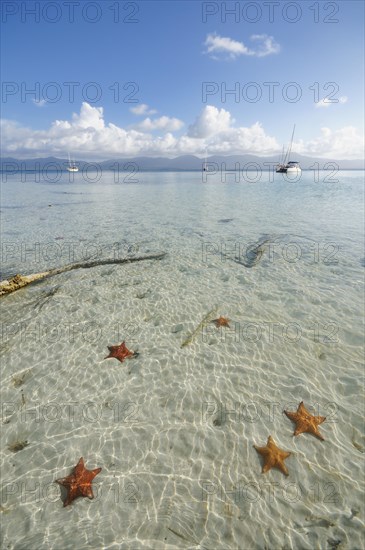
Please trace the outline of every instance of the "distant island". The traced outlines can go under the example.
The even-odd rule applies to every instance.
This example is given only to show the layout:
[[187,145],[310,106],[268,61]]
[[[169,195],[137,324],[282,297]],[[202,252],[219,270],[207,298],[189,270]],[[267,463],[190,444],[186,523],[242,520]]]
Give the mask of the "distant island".
[[[206,159],[209,170],[257,170],[259,166],[262,171],[271,170],[279,161],[278,155],[263,157],[247,154],[243,155],[233,155],[229,156],[215,155],[203,159],[193,155],[185,155],[174,158],[154,157],[117,158],[112,160],[96,161],[74,160],[81,171],[85,169],[92,170],[94,165],[95,169],[99,168],[103,170],[132,170],[134,165],[135,171],[201,171]],[[66,170],[69,163],[68,159],[55,157],[24,159],[18,159],[10,157],[0,158],[0,171],[12,172],[42,170]],[[303,170],[331,170],[335,169],[344,170],[361,170],[365,169],[364,159],[347,160],[316,158],[299,155],[292,155],[293,159],[299,162]]]

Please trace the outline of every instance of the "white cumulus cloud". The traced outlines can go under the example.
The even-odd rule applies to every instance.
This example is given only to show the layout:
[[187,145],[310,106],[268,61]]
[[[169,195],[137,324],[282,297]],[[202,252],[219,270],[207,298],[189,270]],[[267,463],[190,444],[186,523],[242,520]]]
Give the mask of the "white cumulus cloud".
[[158,112],[154,109],[150,109],[148,105],[146,104],[141,104],[134,107],[130,108],[130,110],[133,114],[140,115],[151,115],[156,113]]
[[232,122],[230,113],[224,109],[219,109],[213,106],[207,105],[203,110],[194,123],[189,127],[188,132],[189,137],[205,138],[230,128]]
[[229,58],[233,59],[239,56],[244,55],[249,56],[264,57],[268,55],[275,54],[280,51],[280,46],[273,37],[265,34],[253,35],[249,38],[258,45],[253,49],[248,47],[242,42],[237,41],[227,37],[223,37],[215,33],[212,33],[207,35],[205,42],[206,49],[204,53],[209,54],[215,59],[219,59],[218,55],[227,54]]
[[48,102],[44,99],[38,99],[38,100],[33,98],[32,100],[34,104],[38,107],[42,107]]
[[339,101],[335,101],[332,99],[324,98],[319,101],[315,104],[316,108],[327,108],[331,105],[342,104],[344,104],[348,102],[348,97],[346,96],[342,96],[337,100]]
[[253,55],[255,55],[258,57],[265,57],[265,56],[279,53],[280,49],[280,45],[275,41],[273,37],[265,34],[261,34],[259,35],[252,35],[251,38],[252,41],[256,41],[258,43],[258,47],[254,51]]
[[293,151],[310,156],[316,156],[326,158],[341,159],[359,159],[364,158],[364,136],[359,134],[358,130],[352,126],[348,126],[334,131],[327,127],[322,127],[321,132],[319,136],[305,143],[301,142],[293,145]]
[[154,119],[148,117],[134,127],[138,130],[145,131],[149,132],[150,131],[158,130],[171,131],[171,132],[179,130],[184,124],[182,121],[176,118],[172,118],[165,116]]
[[[23,126],[15,121],[1,120],[2,155],[23,158],[54,156],[66,157],[69,150],[75,158],[95,161],[108,159],[139,156],[162,156],[171,157],[187,154],[201,156],[219,154],[227,155],[236,154],[279,155],[281,146],[274,136],[268,135],[260,122],[245,126],[237,126],[229,111],[207,104],[189,127],[186,133],[177,136],[173,133],[180,129],[183,123],[178,119],[164,116],[156,119],[145,118],[141,127],[124,128],[104,120],[104,112],[102,107],[94,107],[85,102],[81,105],[80,112],[72,115],[70,120],[56,120],[47,129],[37,130]],[[293,144],[293,152],[325,158],[344,159],[363,158],[363,138],[354,126],[348,126],[334,131],[327,127],[322,128],[319,136],[305,142],[300,140]]]

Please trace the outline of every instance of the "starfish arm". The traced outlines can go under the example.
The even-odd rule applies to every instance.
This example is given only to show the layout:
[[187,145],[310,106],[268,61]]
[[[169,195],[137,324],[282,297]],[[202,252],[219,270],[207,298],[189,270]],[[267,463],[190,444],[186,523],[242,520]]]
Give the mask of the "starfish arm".
[[63,504],[63,507],[65,507],[71,504],[73,499],[70,498],[70,495],[68,495],[65,500]]
[[258,453],[265,456],[269,454],[269,449],[266,447],[258,447],[254,445],[254,447]]
[[81,457],[75,468],[75,474],[77,477],[81,475],[85,468],[84,466],[84,462],[83,457]]
[[298,420],[299,416],[297,413],[298,412],[291,412],[284,410],[285,415],[291,420],[294,422],[296,422]]
[[269,450],[273,450],[275,451],[279,450],[279,449],[275,443],[272,437],[273,436],[269,436],[267,442],[267,447]]
[[326,419],[326,417],[322,416],[315,416],[317,417],[313,417],[315,418],[315,422],[318,424],[322,424]]
[[71,484],[70,480],[66,477],[67,478],[61,478],[54,481],[61,485],[67,488],[67,486],[68,488]]
[[68,487],[68,491],[63,505],[64,507],[70,505],[73,501],[76,498],[81,495],[80,494],[79,491],[78,491],[76,486],[73,484]]
[[282,471],[287,477],[289,474],[289,472],[284,462],[285,461],[281,461],[277,463],[276,467]]
[[301,422],[298,422],[295,429],[294,434],[294,436],[296,436],[306,432],[308,432],[308,426],[305,424]]
[[290,452],[283,451],[282,454],[283,459],[285,459],[289,457],[289,455],[290,457],[292,453]]
[[317,436],[319,439],[324,440],[317,427],[313,422],[303,421],[297,423],[294,433],[294,436],[301,435],[299,434],[305,433],[309,433]]
[[316,426],[314,427],[312,427],[312,429],[308,431],[317,437],[321,440],[324,441],[324,438],[319,431],[318,427]]
[[263,465],[262,469],[262,473],[266,473],[268,471],[272,468],[272,465],[268,462],[267,462]]
[[95,469],[90,472],[93,474],[92,479],[97,475],[99,474],[102,469],[101,467],[96,469]]
[[93,499],[94,497],[92,488],[90,483],[90,485],[86,485],[81,488],[81,495],[85,497],[88,497],[89,499]]
[[304,414],[308,415],[310,414],[308,410],[305,408],[304,403],[305,402],[301,401],[298,407],[297,412],[300,415]]
[[229,321],[230,320],[222,316],[220,316],[220,317],[212,321],[217,327],[218,328],[222,326],[226,326],[226,327],[230,328]]

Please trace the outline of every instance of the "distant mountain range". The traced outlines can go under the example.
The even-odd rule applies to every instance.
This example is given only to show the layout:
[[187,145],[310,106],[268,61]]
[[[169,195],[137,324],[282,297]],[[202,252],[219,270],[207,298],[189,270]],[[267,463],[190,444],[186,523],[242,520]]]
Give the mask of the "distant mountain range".
[[[137,171],[201,171],[205,160],[192,155],[186,155],[170,159],[162,157],[154,158],[148,157],[122,158],[97,162],[79,160],[75,161],[81,171],[84,167],[91,171],[95,164],[103,170],[116,170]],[[220,156],[216,155],[207,158],[208,167],[212,170],[243,170],[256,170],[257,165],[264,171],[280,162],[278,156],[261,157],[247,154],[243,155]],[[27,159],[18,159],[7,157],[0,159],[0,170],[10,172],[47,169],[48,171],[66,169],[68,165],[68,160],[54,157]],[[303,170],[314,169],[326,169],[333,170],[334,166],[341,170],[352,169],[365,169],[364,159],[347,160],[327,159],[294,155],[293,160],[299,161]]]

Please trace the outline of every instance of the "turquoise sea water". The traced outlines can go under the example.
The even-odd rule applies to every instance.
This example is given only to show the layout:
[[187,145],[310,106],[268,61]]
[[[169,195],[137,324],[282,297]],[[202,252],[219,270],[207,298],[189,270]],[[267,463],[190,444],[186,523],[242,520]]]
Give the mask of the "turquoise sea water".
[[[128,548],[161,549],[362,548],[364,521],[363,337],[364,221],[363,172],[348,171],[329,178],[327,173],[304,172],[298,183],[264,173],[257,182],[208,174],[204,183],[200,173],[138,173],[135,182],[116,181],[111,171],[93,184],[79,173],[54,182],[9,176],[2,184],[2,279],[16,273],[29,274],[80,261],[128,258],[166,251],[165,259],[75,270],[51,277],[1,299],[2,329],[1,351],[2,425],[0,465],[2,477],[2,549]],[[79,498],[63,509],[60,488],[53,480],[69,475],[82,455],[88,469],[103,468],[93,482],[95,499]],[[295,410],[302,400],[312,413],[328,417],[320,427],[324,442],[307,433],[293,438],[294,426],[282,410]],[[262,475],[262,461],[252,445],[264,446],[270,434],[279,447],[292,453],[286,461],[289,477],[274,469]],[[140,355],[121,364],[115,359],[104,360],[108,347],[123,341]],[[218,329],[210,321],[222,315],[230,319],[230,327]],[[22,440],[29,443],[24,449],[11,453],[8,446]],[[190,344],[181,346],[193,334]]]

